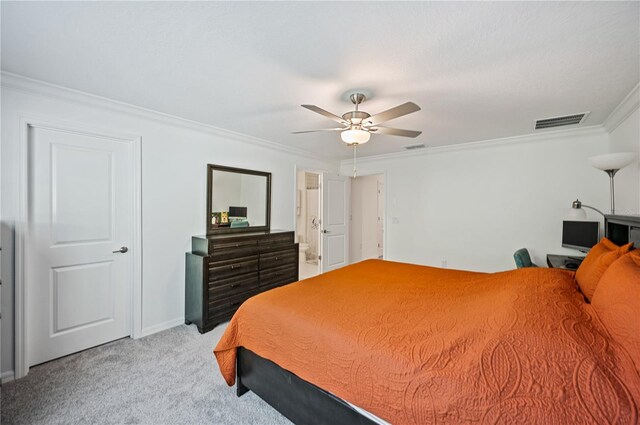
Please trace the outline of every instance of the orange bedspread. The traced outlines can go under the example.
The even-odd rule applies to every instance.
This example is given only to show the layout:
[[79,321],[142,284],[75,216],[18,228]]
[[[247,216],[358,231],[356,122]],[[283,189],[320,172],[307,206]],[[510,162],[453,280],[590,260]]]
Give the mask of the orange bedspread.
[[640,377],[627,353],[608,338],[605,330],[577,291],[570,272],[550,269],[524,269],[492,274],[472,273],[376,260],[370,260],[261,294],[245,302],[234,316],[214,352],[227,383],[234,384],[236,347],[243,346],[312,383],[394,424],[469,424],[473,423],[602,424],[637,424],[640,399]]

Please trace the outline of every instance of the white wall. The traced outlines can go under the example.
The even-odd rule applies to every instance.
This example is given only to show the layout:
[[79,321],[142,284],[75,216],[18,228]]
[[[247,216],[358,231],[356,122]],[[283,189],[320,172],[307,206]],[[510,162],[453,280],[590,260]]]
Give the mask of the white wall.
[[[640,161],[636,162],[620,170],[615,176],[616,194],[616,214],[640,214]],[[634,111],[616,127],[610,134],[610,148],[611,152],[636,152],[640,154],[640,110],[636,107]]]
[[217,129],[50,86],[13,78],[3,78],[2,96],[2,152],[2,297],[2,372],[13,370],[13,227],[17,214],[17,186],[20,119],[30,117],[56,122],[69,122],[77,126],[142,136],[142,216],[143,286],[142,329],[147,334],[180,323],[184,315],[184,298],[185,252],[190,250],[190,236],[205,233],[206,164],[211,163],[272,172],[272,229],[294,229],[294,178],[296,165],[336,172],[338,167],[337,162],[322,161],[295,154],[253,139]]
[[[451,268],[487,271],[494,271],[514,268],[512,253],[522,247],[528,247],[536,264],[544,265],[546,253],[577,252],[561,248],[561,220],[577,197],[587,204],[606,209],[608,199],[608,180],[605,174],[590,166],[587,157],[608,152],[608,134],[601,127],[514,138],[497,141],[377,158],[358,159],[358,174],[386,173],[387,211],[386,259],[440,266],[445,259]],[[350,173],[351,161],[342,161],[342,173]],[[591,218],[598,219],[598,215],[589,213]]]

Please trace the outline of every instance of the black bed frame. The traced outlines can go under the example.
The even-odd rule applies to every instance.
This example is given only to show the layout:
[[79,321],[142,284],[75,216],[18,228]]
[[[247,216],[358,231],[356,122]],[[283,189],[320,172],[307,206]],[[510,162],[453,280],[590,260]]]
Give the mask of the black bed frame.
[[241,396],[247,392],[252,391],[275,409],[294,423],[308,425],[375,425],[376,423],[359,413],[342,400],[282,368],[275,363],[262,357],[243,347],[238,347],[237,352],[237,397]]

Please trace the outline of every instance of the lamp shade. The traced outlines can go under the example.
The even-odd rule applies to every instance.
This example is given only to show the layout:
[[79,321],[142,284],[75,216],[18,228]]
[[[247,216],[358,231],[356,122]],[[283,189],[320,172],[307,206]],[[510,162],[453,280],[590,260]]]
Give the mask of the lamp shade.
[[587,214],[585,210],[581,208],[570,208],[565,215],[566,219],[578,221],[582,221],[587,219]]
[[589,160],[593,167],[597,168],[601,170],[618,170],[630,164],[637,158],[637,154],[633,152],[621,152],[619,153],[613,153],[596,156],[589,158]]
[[367,131],[359,129],[351,129],[342,131],[341,136],[342,141],[350,145],[355,144],[362,144],[368,142],[370,138],[370,133]]

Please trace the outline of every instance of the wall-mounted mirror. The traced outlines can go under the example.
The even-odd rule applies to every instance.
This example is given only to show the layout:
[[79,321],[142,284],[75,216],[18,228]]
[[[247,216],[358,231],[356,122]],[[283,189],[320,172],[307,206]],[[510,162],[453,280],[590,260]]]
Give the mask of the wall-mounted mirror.
[[207,234],[226,232],[261,231],[270,230],[270,207],[271,173],[208,164],[207,169]]

